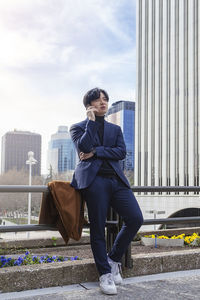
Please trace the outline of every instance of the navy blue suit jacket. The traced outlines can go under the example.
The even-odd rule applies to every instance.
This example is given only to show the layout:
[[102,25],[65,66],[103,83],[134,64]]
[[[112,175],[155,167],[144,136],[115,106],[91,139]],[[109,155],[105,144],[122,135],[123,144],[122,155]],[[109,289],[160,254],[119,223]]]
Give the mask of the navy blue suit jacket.
[[98,122],[95,122],[87,119],[79,123],[72,125],[70,129],[71,138],[74,143],[78,153],[82,152],[87,153],[91,152],[95,147],[96,151],[96,155],[89,159],[81,161],[81,159],[78,164],[75,171],[73,177],[71,184],[75,189],[82,189],[86,188],[91,184],[95,177],[104,159],[106,159],[110,164],[126,186],[130,188],[129,183],[124,174],[119,164],[119,160],[125,159],[126,153],[126,148],[124,140],[120,126],[110,123],[104,120],[104,129],[103,144],[102,146],[97,131],[99,126]]

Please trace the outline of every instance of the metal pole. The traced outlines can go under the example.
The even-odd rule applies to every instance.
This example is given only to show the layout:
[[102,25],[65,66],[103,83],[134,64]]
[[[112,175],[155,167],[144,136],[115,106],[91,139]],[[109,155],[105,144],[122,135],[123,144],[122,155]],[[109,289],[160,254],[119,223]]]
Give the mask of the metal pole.
[[[29,166],[29,188],[31,187],[32,181],[31,183],[32,173],[32,165],[37,163],[37,161],[34,157],[34,152],[30,151],[28,153],[28,158],[30,158],[26,161],[26,164],[30,165]],[[31,191],[29,191],[28,196],[28,225],[32,224],[31,223]],[[28,231],[27,233],[27,237],[28,239],[30,235]]]
[[[157,213],[155,209],[154,211],[154,219],[156,219],[156,213]],[[156,230],[156,225],[154,223],[154,230]]]
[[[28,224],[32,223],[31,222],[31,192],[29,192],[28,195]],[[31,180],[32,174],[32,164],[29,164],[29,186],[33,185],[32,184]]]
[[[32,224],[31,223],[31,192],[29,192],[28,195],[28,225]],[[32,169],[32,165],[30,162],[29,167],[29,186],[31,186],[32,182],[31,183]],[[31,237],[30,236],[30,232],[27,232],[27,238]]]

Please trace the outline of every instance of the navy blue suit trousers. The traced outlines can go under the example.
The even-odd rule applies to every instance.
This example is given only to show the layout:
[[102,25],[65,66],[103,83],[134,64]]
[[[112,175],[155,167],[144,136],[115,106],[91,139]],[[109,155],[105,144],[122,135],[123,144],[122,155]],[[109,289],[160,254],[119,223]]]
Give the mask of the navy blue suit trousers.
[[131,189],[126,186],[119,178],[115,177],[108,178],[100,176],[96,176],[96,178],[88,188],[82,190],[82,194],[87,203],[89,220],[90,222],[90,236],[91,246],[98,271],[100,275],[112,272],[109,263],[108,265],[107,257],[105,235],[105,225],[108,209],[110,206],[122,217],[124,224],[117,236],[112,249],[110,253],[108,254],[111,259],[119,263],[121,259],[131,241],[143,223],[143,217],[139,206],[133,194]]

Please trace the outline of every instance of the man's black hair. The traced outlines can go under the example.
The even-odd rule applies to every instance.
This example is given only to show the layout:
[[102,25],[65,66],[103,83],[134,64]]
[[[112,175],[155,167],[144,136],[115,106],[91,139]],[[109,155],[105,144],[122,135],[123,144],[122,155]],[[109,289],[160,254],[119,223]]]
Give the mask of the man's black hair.
[[83,103],[85,107],[86,107],[91,104],[91,101],[98,99],[100,97],[100,93],[102,92],[106,98],[107,100],[108,101],[109,101],[109,97],[107,92],[105,90],[98,88],[94,88],[90,90],[85,94],[85,95],[83,99]]

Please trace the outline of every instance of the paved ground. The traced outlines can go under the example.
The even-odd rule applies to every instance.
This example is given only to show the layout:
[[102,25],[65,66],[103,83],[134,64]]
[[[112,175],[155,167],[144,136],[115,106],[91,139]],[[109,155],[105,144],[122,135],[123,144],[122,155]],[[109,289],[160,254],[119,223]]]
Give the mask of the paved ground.
[[198,270],[194,270],[177,272],[165,273],[153,275],[128,278],[124,280],[124,284],[118,287],[118,295],[111,296],[103,295],[98,288],[98,283],[84,283],[80,285],[73,285],[61,287],[50,288],[28,291],[0,294],[0,299],[5,300],[13,299],[24,300],[48,300],[52,299],[57,300],[78,300],[82,299],[93,300],[100,299],[124,300],[128,299],[135,300],[164,300],[168,299],[175,300],[194,300],[200,299],[200,269]]

